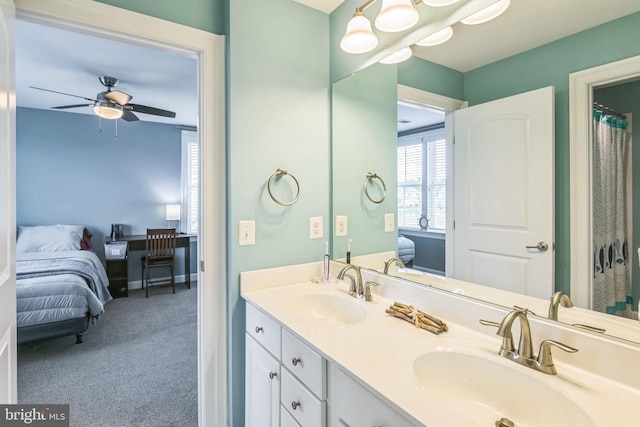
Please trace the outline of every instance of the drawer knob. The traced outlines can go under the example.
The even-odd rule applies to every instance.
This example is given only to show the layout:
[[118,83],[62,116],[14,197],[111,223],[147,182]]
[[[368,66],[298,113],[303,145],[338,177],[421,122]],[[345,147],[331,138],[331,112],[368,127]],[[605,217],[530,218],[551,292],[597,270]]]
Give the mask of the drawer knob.
[[256,333],[260,333],[262,332],[263,334],[263,328],[258,326],[255,327],[255,331]]
[[293,409],[294,410],[296,410],[300,405],[301,407],[300,402],[294,401],[292,401],[291,405]]
[[273,380],[276,376],[277,378],[277,373],[275,372],[269,372],[269,378]]
[[301,363],[301,359],[299,358],[294,357],[292,360],[293,365],[296,366],[300,363]]

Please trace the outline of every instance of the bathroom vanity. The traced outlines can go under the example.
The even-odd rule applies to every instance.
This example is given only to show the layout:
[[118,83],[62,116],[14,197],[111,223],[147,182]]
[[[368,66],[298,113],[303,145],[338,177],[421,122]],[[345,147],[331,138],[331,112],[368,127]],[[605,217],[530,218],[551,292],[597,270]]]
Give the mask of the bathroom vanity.
[[[394,426],[493,426],[501,420],[520,426],[598,426],[610,424],[633,425],[638,420],[635,410],[640,402],[640,374],[627,367],[640,358],[640,347],[533,316],[520,315],[510,331],[517,346],[521,321],[530,326],[533,354],[539,354],[542,341],[550,340],[579,350],[571,355],[551,345],[552,357],[558,373],[553,376],[521,365],[497,354],[506,341],[496,335],[496,328],[511,311],[503,307],[363,269],[362,279],[380,284],[372,287],[373,301],[364,301],[348,294],[349,283],[334,279],[344,265],[331,262],[331,283],[319,283],[321,262],[241,273],[241,294],[246,302],[246,426]],[[385,314],[385,309],[395,301],[413,305],[447,323],[449,330],[437,335]]]

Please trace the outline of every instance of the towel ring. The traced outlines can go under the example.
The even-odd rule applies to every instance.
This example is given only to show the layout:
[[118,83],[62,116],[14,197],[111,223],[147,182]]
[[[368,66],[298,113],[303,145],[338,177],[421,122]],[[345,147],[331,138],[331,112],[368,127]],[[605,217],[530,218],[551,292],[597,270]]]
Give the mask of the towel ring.
[[[295,176],[286,170],[278,168],[275,173],[272,174],[268,181],[268,192],[271,198],[278,204],[282,206],[290,206],[294,204],[299,198],[300,194],[300,186],[298,181]],[[271,190],[271,183],[274,177],[279,178],[286,175],[291,177],[295,183],[297,188],[297,192],[295,197],[292,201],[288,202],[282,202],[277,199],[273,194]]]
[[[386,198],[387,192],[386,186],[382,178],[376,174],[368,172],[366,176],[364,183],[364,190],[366,195],[368,199],[374,203],[378,204],[383,202]],[[381,199],[379,200],[375,200],[369,195],[368,190],[368,182],[373,179],[378,179],[382,185],[383,189],[383,195]]]

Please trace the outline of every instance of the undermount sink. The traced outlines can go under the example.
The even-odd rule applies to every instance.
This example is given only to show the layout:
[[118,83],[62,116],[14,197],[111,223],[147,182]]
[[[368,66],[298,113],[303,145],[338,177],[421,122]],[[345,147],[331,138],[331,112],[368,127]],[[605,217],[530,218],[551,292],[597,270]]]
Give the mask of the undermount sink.
[[314,293],[295,296],[289,301],[290,305],[290,311],[297,316],[307,320],[320,322],[326,324],[350,324],[357,323],[365,319],[366,315],[366,310],[361,306],[362,302],[355,299],[349,296],[338,294],[332,294]]
[[530,374],[521,370],[527,369],[516,364],[509,366],[510,361],[502,361],[496,353],[494,362],[488,355],[445,350],[435,350],[417,356],[413,363],[413,374],[420,387],[432,398],[479,425],[494,426],[497,421],[503,418],[511,420],[515,426],[576,426],[587,427],[595,425],[588,415],[564,393],[552,387],[550,380],[562,381],[556,377],[547,378],[544,374],[534,371]]

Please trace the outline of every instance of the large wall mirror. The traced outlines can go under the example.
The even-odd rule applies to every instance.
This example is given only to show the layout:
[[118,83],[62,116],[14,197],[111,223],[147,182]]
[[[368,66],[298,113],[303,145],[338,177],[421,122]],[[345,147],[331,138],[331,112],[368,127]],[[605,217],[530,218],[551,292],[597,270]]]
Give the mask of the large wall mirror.
[[[344,259],[349,247],[352,256],[398,251],[398,229],[387,231],[385,220],[392,213],[396,228],[403,213],[398,210],[399,191],[398,164],[398,106],[411,101],[428,109],[434,107],[422,99],[410,99],[412,93],[410,79],[403,78],[401,67],[375,64],[333,84],[333,227],[332,254],[336,260]],[[603,333],[640,344],[640,325],[637,319],[626,319],[590,310],[591,306],[581,302],[572,308],[560,308],[562,314],[571,311],[575,316],[559,317],[560,322],[586,327],[592,333]],[[421,260],[417,263],[419,274],[394,271],[404,279],[459,292],[459,287],[447,288],[446,281],[439,278],[448,275],[447,265],[451,260],[444,259],[448,243],[447,234],[418,228],[415,232],[404,233],[427,236],[428,243],[416,248],[416,259],[431,250],[429,258],[439,260],[433,265]],[[591,226],[591,219],[577,219],[583,228],[574,228],[575,223],[559,221],[563,229],[556,231],[556,236],[566,234],[565,228],[572,227],[571,246],[575,248],[576,242],[588,248],[581,251],[572,250],[581,261],[571,260],[571,283],[555,283],[555,289],[574,292],[577,280],[585,280],[587,292],[592,283],[589,279],[594,264],[588,259],[592,256],[591,243],[582,239],[587,220]],[[556,113],[555,127],[562,129],[555,133],[566,139],[559,143],[567,145],[569,118],[569,111],[578,111],[590,121],[593,92],[589,94],[583,105],[574,105],[573,94],[569,107],[568,83],[569,75],[574,71],[588,68],[589,61],[581,61],[582,68],[575,68],[575,64],[568,65],[562,77],[565,87],[555,94]],[[514,305],[544,307],[533,311],[546,318],[549,298],[523,299],[509,292],[481,287],[479,294],[468,288],[469,296],[509,307]],[[375,203],[368,199],[365,190],[368,172],[383,178],[386,185],[386,194],[383,201]],[[571,203],[561,201],[556,208],[556,218],[569,217],[569,208],[591,212],[591,206],[576,203],[573,193]],[[345,235],[336,235],[335,216],[347,216]],[[383,190],[375,180],[370,180],[368,188],[375,198],[382,198]],[[556,162],[555,167],[575,167],[573,153]],[[590,166],[583,165],[583,170],[570,176],[590,180]],[[557,79],[549,77],[548,82],[541,82],[537,87],[558,86]],[[637,311],[639,286],[634,284],[633,302]],[[457,107],[454,102],[447,108],[438,107],[444,113],[462,106],[462,99]],[[629,249],[635,253],[631,258],[637,267],[639,256],[636,249]],[[590,122],[586,120],[584,134],[590,139]],[[384,264],[377,263],[366,267],[382,271]],[[452,114],[444,114],[450,130]],[[449,156],[447,166],[455,168]],[[590,184],[586,181],[584,191],[590,190]],[[580,291],[575,291],[576,298],[582,298]],[[598,82],[590,90],[605,84]],[[634,248],[640,247],[640,242],[636,239]],[[448,204],[454,194],[447,194]],[[581,269],[578,275],[573,271],[577,268]],[[443,128],[443,135],[447,137],[447,130]],[[640,282],[639,274],[634,282]]]

